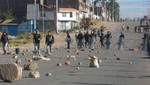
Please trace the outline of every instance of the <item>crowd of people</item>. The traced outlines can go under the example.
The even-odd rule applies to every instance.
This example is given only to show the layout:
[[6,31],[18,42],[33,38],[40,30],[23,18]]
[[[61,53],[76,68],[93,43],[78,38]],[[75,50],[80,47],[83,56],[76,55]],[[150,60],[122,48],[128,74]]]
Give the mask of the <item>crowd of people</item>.
[[[94,44],[98,43],[98,45],[102,48],[106,48],[107,50],[111,48],[111,41],[112,35],[110,31],[107,31],[107,32],[105,35],[103,27],[99,28],[101,29],[96,29],[88,30],[84,32],[80,31],[76,32],[75,37],[75,42],[77,46],[78,49],[87,48],[89,48],[91,50],[95,50],[95,46],[97,46]],[[39,32],[40,31],[35,31],[33,35],[33,39],[34,49],[33,53],[36,54],[40,55],[40,43],[42,38]],[[54,42],[54,37],[51,31],[48,31],[48,33],[45,38],[46,52],[47,54],[51,54],[52,52],[52,46]],[[0,40],[2,44],[3,51],[4,53],[3,52],[4,56],[7,52],[7,48],[9,41],[8,36],[6,32],[3,32],[1,38],[1,40]],[[118,50],[123,50],[124,46],[124,44],[125,36],[123,32],[125,32],[125,27],[123,24],[121,31],[121,33],[118,38]],[[145,49],[146,41],[148,34],[149,30],[145,29],[138,29],[138,27],[135,27],[134,31],[137,33],[137,32],[142,33],[140,32],[144,32],[143,43],[143,49]],[[68,31],[66,34],[66,36],[65,41],[67,45],[66,49],[70,49],[71,46],[70,46],[73,41],[73,40],[70,35]],[[129,32],[130,31],[130,27],[128,26],[126,26],[126,32]]]

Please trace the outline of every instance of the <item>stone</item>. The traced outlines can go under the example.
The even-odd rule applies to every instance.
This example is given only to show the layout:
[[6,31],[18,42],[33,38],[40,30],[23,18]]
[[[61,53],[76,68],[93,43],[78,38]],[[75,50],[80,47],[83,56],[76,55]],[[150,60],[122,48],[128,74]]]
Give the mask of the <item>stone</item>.
[[0,79],[6,82],[14,82],[18,80],[21,80],[22,76],[22,67],[20,65],[14,64],[1,64],[0,67]]
[[102,63],[102,60],[99,60],[98,63]]
[[25,55],[24,51],[23,53],[22,51],[22,55]]
[[108,57],[105,57],[106,60],[108,60]]
[[62,66],[62,64],[61,63],[57,63],[57,66]]
[[70,64],[70,59],[68,57],[66,61],[65,60],[65,65],[68,66],[70,66],[71,62]]
[[21,59],[17,59],[16,61],[17,62],[15,63],[20,65],[21,63]]
[[46,73],[46,76],[51,76],[53,74],[49,73]]
[[33,71],[37,70],[39,68],[37,63],[36,62],[32,62],[29,64],[25,64],[24,66],[24,70],[28,70]]
[[81,49],[81,51],[85,51],[85,49]]
[[39,71],[31,71],[28,76],[30,77],[28,78],[40,78],[40,74]]
[[17,59],[19,57],[17,55],[13,54],[13,59]]
[[117,56],[115,53],[114,56]]
[[116,58],[116,60],[120,60],[120,58]]
[[81,68],[77,67],[75,68],[78,70]]
[[130,62],[128,63],[132,65],[134,63]]
[[94,56],[89,56],[91,57],[89,65],[89,67],[94,67],[99,68],[98,57]]
[[82,65],[82,63],[80,62],[78,62],[78,65]]

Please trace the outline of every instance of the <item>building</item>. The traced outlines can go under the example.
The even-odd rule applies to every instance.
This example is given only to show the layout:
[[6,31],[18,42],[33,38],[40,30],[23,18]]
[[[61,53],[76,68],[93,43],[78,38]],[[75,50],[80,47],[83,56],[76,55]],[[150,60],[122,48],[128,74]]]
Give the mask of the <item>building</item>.
[[9,35],[14,36],[18,34],[18,29],[17,31],[18,24],[12,22],[12,20],[6,20],[6,21],[0,24],[0,32],[7,32],[8,34]]
[[71,8],[59,8],[58,19],[58,30],[68,30],[73,29],[77,27],[78,27],[79,23],[78,20],[79,22],[79,11],[75,9]]

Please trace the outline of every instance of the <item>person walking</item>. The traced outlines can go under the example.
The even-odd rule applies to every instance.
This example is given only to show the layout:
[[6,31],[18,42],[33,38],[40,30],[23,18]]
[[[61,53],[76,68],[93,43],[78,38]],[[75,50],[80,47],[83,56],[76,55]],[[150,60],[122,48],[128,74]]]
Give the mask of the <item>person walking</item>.
[[122,31],[120,36],[119,36],[118,49],[119,50],[121,50],[122,52],[124,45],[124,41],[125,37]]
[[6,32],[3,32],[1,38],[2,45],[3,51],[4,52],[3,54],[4,56],[7,52],[7,48],[9,41],[8,36]]
[[40,34],[38,30],[34,32],[36,33],[33,35],[34,50],[34,53],[37,54],[37,52],[39,56],[40,54],[40,40],[42,39]]
[[112,38],[111,33],[110,31],[107,31],[107,34],[105,36],[106,40],[105,45],[106,43],[106,48],[107,50],[110,49],[110,45],[111,45],[110,39]]
[[68,31],[67,33],[66,39],[67,45],[67,49],[70,49],[71,37]]
[[94,38],[95,40],[94,32],[92,30],[89,36],[89,49],[94,50],[94,40],[95,42]]
[[89,42],[89,32],[87,31],[84,35],[84,37],[85,45],[84,45],[86,49]]
[[80,50],[83,46],[83,39],[84,37],[81,31],[79,31],[79,33],[77,37],[78,43],[78,47]]
[[50,32],[52,31],[48,31],[48,35],[47,33],[45,41],[46,47],[46,53],[51,54],[52,52],[52,45],[54,42],[54,37],[52,33]]

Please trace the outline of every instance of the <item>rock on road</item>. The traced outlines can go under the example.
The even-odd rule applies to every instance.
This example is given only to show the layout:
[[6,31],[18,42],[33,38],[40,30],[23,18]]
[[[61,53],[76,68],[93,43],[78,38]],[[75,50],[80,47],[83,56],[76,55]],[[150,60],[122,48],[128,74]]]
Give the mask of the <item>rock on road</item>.
[[[128,51],[129,48],[137,48],[142,45],[141,44],[143,35],[142,33],[134,33],[134,27],[139,25],[139,22],[125,22],[117,23],[111,22],[113,23],[108,23],[104,22],[106,23],[101,23],[103,24],[112,30],[112,36],[111,43],[112,41],[111,49],[109,50],[104,49],[96,48],[96,50],[91,52],[89,49],[85,49],[85,51],[79,51],[82,53],[79,55],[74,54],[74,50],[73,48],[77,46],[73,45],[69,52],[66,52],[69,50],[62,48],[64,50],[60,51],[55,49],[53,51],[53,55],[51,56],[47,56],[51,58],[51,61],[45,62],[47,61],[38,61],[40,75],[42,76],[38,79],[33,79],[24,77],[29,73],[28,71],[24,71],[22,80],[18,81],[14,83],[8,83],[0,82],[0,85],[149,85],[150,83],[150,61],[148,58],[147,52],[145,51],[138,51],[132,52],[134,51]],[[129,33],[125,32],[125,47],[124,51],[119,51],[117,50],[117,46],[118,38],[120,34],[120,30],[122,25],[129,25],[130,27],[130,31]],[[90,68],[89,65],[88,55],[91,54],[96,56],[103,61],[100,65],[100,68]],[[75,55],[77,59],[78,60],[71,59],[71,66],[66,66],[62,65],[61,67],[56,66],[58,62],[59,63],[62,63],[63,65],[66,59],[67,55]],[[18,55],[21,60],[22,60],[22,65],[27,62],[23,60],[26,58],[30,58],[34,55],[30,52],[24,56],[20,55]],[[6,63],[12,58],[9,56],[1,56],[0,61],[0,63]],[[51,73],[52,75],[48,77],[44,75],[47,73]],[[95,47],[99,45],[98,41],[95,45]],[[79,62],[82,62],[82,65],[78,65]],[[120,58],[120,60],[116,60],[116,58]],[[98,27],[100,26],[96,26],[94,27]]]

